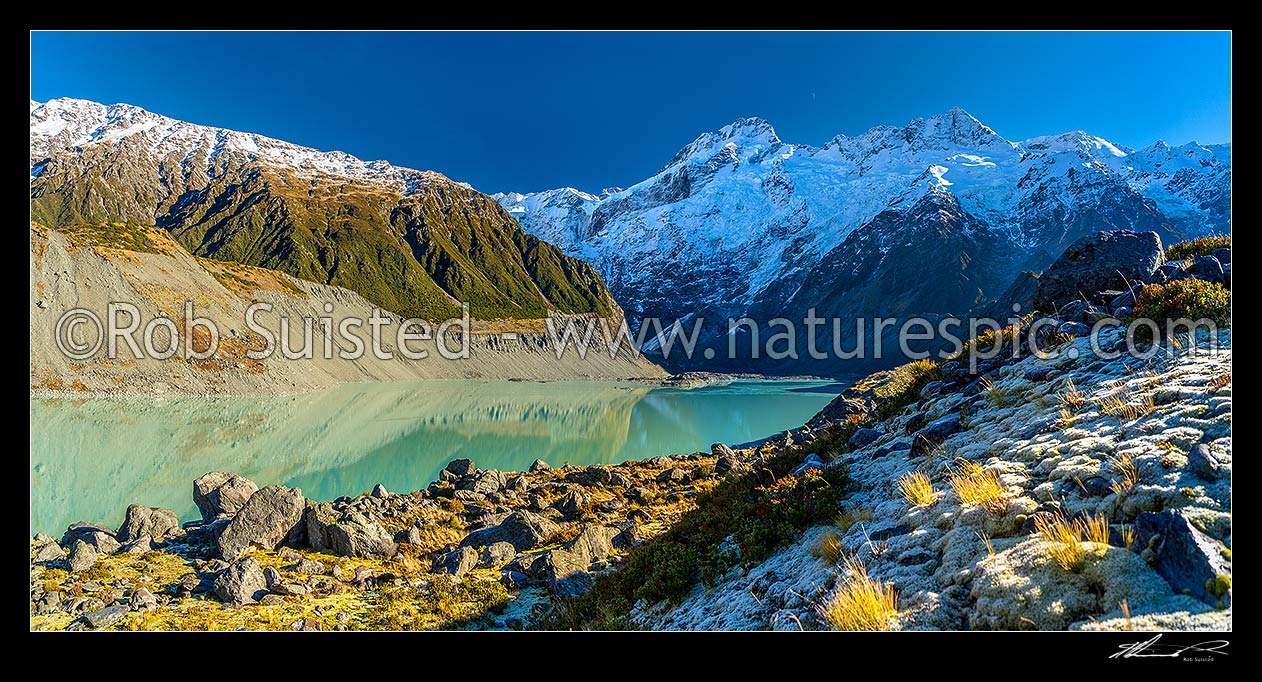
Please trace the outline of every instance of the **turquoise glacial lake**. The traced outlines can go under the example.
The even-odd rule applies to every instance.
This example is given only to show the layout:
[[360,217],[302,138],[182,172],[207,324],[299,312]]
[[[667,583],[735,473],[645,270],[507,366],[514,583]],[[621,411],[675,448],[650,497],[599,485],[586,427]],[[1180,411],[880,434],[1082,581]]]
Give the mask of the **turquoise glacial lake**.
[[321,501],[368,491],[378,482],[399,493],[424,488],[452,458],[471,458],[479,467],[521,472],[539,457],[554,466],[611,463],[660,455],[704,451],[716,440],[736,445],[800,426],[846,386],[833,382],[739,380],[726,384],[687,389],[607,382],[422,382],[345,385],[314,393],[280,397],[31,399],[31,531],[59,535],[69,523],[82,520],[118,526],[131,502],[173,509],[186,521],[197,517],[191,498],[192,480],[209,471],[235,471],[262,485],[279,484],[300,487],[307,497]]

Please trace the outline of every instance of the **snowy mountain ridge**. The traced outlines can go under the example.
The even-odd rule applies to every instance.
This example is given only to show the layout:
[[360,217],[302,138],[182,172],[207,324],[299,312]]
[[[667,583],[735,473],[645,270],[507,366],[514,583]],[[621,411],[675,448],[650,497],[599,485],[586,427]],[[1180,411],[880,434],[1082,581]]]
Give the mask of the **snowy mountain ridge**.
[[[1024,268],[1042,268],[1078,235],[1102,229],[1154,229],[1168,239],[1230,230],[1230,145],[1169,145],[1160,141],[1137,151],[1080,131],[1011,142],[959,107],[897,127],[880,125],[858,136],[838,135],[819,147],[783,142],[767,120],[747,117],[699,137],[681,149],[658,173],[624,190],[600,198],[573,188],[493,195],[529,231],[596,266],[629,313],[671,318],[706,312],[739,315],[751,309],[774,309],[773,295],[783,297],[800,289],[809,273],[851,237],[885,212],[907,216],[924,200],[947,195],[958,201],[942,210],[967,213],[965,232],[989,244],[1000,280]],[[713,286],[694,287],[699,278]]]

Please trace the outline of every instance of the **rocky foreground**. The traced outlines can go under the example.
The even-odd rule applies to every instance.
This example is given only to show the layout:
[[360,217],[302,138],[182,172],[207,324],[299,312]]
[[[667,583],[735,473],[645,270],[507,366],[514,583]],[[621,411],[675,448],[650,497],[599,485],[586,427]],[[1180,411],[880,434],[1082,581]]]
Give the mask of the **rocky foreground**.
[[377,486],[371,493],[320,503],[304,499],[301,489],[257,485],[233,473],[211,472],[193,483],[193,497],[204,518],[181,526],[173,511],[132,504],[118,529],[90,523],[74,523],[60,539],[38,534],[32,542],[32,627],[36,629],[389,629],[523,627],[548,608],[550,599],[584,592],[596,574],[615,568],[625,552],[693,508],[698,494],[714,486],[722,475],[744,467],[753,450],[737,453],[717,444],[714,454],[665,457],[610,466],[549,468],[542,460],[523,474],[478,469],[470,460],[452,461],[429,488],[402,495]]

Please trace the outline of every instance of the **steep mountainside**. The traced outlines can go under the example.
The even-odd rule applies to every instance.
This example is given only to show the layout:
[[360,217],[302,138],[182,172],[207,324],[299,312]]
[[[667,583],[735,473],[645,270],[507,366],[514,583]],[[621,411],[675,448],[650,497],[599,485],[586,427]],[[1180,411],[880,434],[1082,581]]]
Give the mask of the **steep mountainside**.
[[[627,189],[595,196],[571,188],[495,196],[529,231],[596,266],[631,317],[708,318],[706,343],[719,343],[728,317],[782,315],[800,320],[810,306],[851,315],[959,314],[1000,293],[1022,269],[1041,269],[1078,237],[1104,229],[1152,230],[1169,239],[1230,232],[1231,145],[1171,147],[1161,141],[1136,152],[1079,131],[1012,143],[959,108],[900,127],[881,126],[855,137],[839,136],[818,147],[783,142],[768,122],[754,118],[737,121],[686,146],[656,175]],[[763,370],[802,370],[780,362]]]
[[131,221],[164,227],[195,255],[276,269],[307,280],[347,287],[387,310],[437,320],[459,315],[459,302],[469,302],[474,318],[539,319],[550,312],[611,314],[615,307],[595,270],[526,232],[491,198],[439,174],[395,167],[383,161],[365,162],[340,152],[321,152],[261,136],[185,123],[124,104],[107,106],[82,100],[61,99],[31,104],[31,191],[33,220],[59,227],[99,221]]
[[[520,379],[539,380],[662,378],[662,369],[622,348],[612,357],[603,344],[584,356],[570,352],[558,361],[538,320],[535,329],[502,336],[475,322],[468,337],[469,351],[466,358],[446,358],[434,338],[410,342],[409,351],[423,351],[427,357],[407,359],[398,348],[396,334],[402,318],[390,313],[381,335],[381,346],[394,357],[374,355],[369,327],[362,324],[345,332],[359,340],[361,352],[354,358],[356,343],[338,331],[328,354],[317,325],[309,357],[285,357],[284,349],[303,349],[302,319],[329,318],[330,329],[341,330],[343,319],[368,320],[373,304],[352,291],[299,279],[272,270],[195,257],[159,228],[123,223],[85,225],[53,230],[32,222],[30,239],[31,295],[31,390],[40,394],[285,395],[351,382],[412,381],[426,379]],[[120,341],[118,359],[109,359],[103,346],[82,361],[68,357],[60,348],[63,316],[76,307],[104,316],[111,301],[135,305],[144,324],[162,316],[182,323],[184,301],[194,301],[194,315],[212,321],[221,335],[214,357],[185,359],[182,351],[165,360],[143,350],[138,358]],[[258,300],[274,307],[254,319],[277,340],[270,358],[254,359],[247,353],[267,347],[263,337],[246,326],[246,309]],[[177,349],[206,350],[209,336],[195,331],[191,341],[181,332]],[[443,341],[445,350],[460,351],[460,337],[454,334]],[[98,337],[88,328],[78,340],[89,347]],[[281,316],[292,322],[287,342],[281,331]],[[165,337],[160,333],[154,347],[165,350]]]

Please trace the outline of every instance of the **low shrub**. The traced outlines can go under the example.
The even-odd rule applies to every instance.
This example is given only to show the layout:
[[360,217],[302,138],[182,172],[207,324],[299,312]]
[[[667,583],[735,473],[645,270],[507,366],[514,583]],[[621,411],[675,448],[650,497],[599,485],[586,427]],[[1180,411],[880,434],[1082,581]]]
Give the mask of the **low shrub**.
[[1166,260],[1176,261],[1191,258],[1198,256],[1210,255],[1216,250],[1222,248],[1231,249],[1231,236],[1210,236],[1191,240],[1172,245],[1165,250]]
[[[1169,333],[1171,321],[1183,319],[1195,322],[1205,318],[1220,328],[1229,327],[1231,322],[1231,293],[1220,284],[1198,279],[1190,278],[1163,285],[1148,285],[1141,290],[1134,308],[1132,319],[1151,319],[1163,334]],[[1136,339],[1143,341],[1151,341],[1152,328],[1147,325],[1140,325],[1135,328]]]

